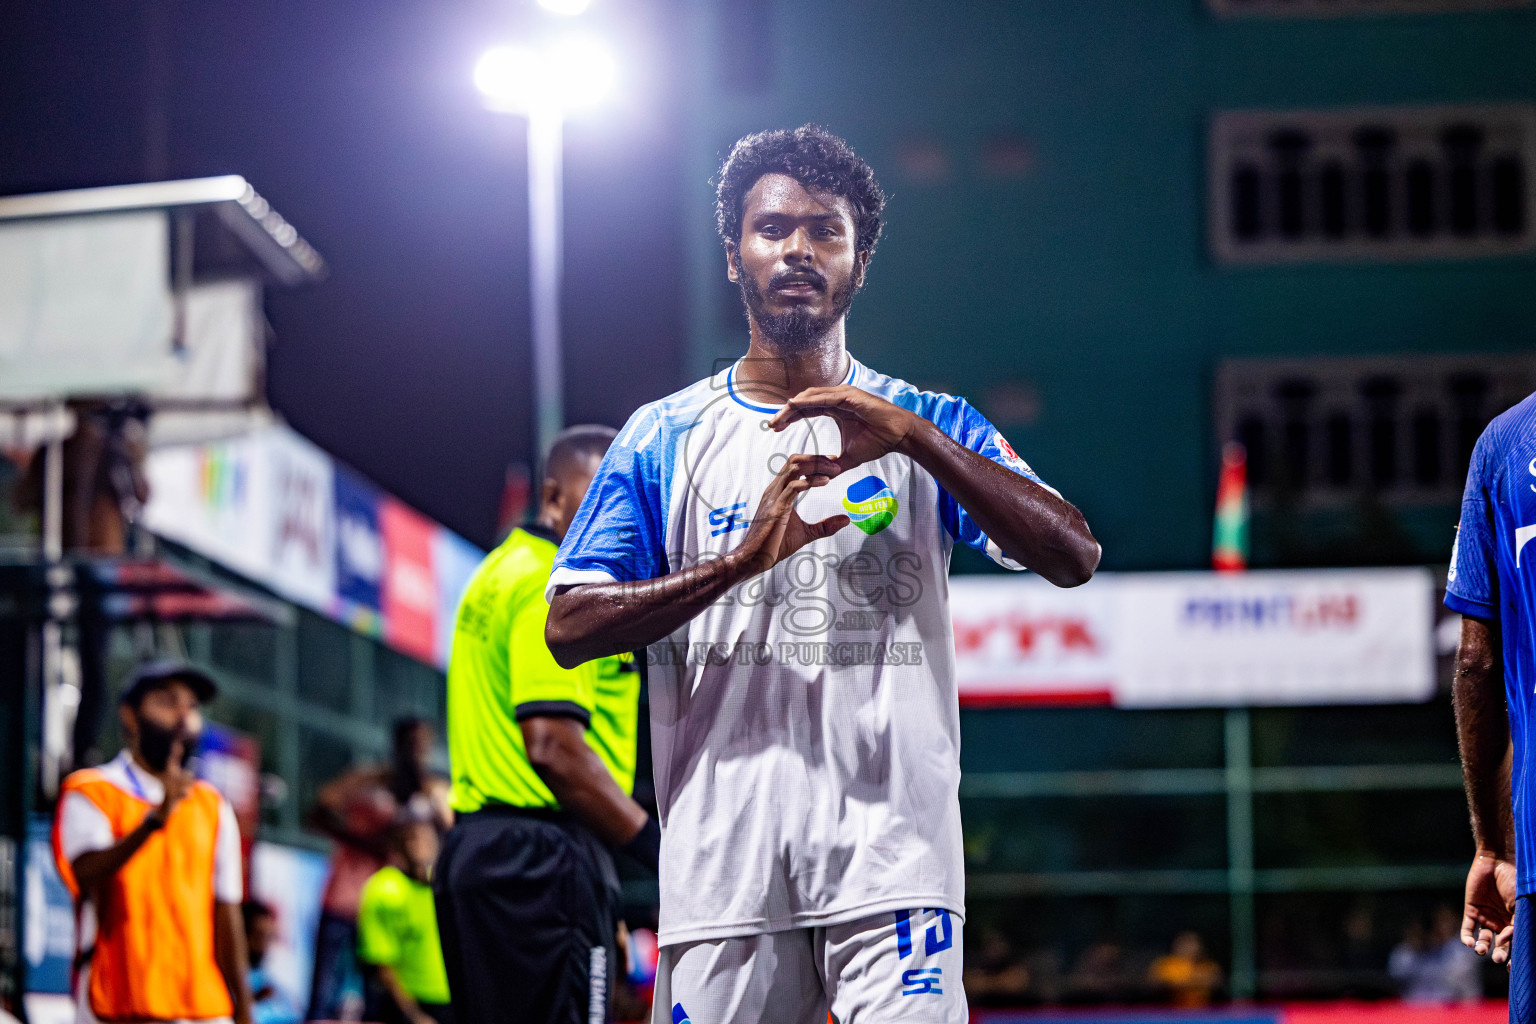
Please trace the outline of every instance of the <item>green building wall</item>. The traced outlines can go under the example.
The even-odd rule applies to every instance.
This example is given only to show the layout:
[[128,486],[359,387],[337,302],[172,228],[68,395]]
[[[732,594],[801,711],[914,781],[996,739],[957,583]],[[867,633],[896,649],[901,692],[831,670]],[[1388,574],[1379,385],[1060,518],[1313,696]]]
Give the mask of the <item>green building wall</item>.
[[[1222,20],[1194,0],[1045,0],[975,3],[855,0],[822,4],[694,2],[689,24],[695,52],[714,55],[692,67],[686,209],[692,289],[690,369],[696,376],[745,350],[745,325],[713,228],[709,179],[733,140],[749,131],[816,121],[843,135],[872,163],[890,195],[888,226],[849,324],[850,348],[867,364],[925,387],[962,393],[995,419],[1022,455],[1084,510],[1105,548],[1104,568],[1132,570],[1208,565],[1216,463],[1210,399],[1214,366],[1224,357],[1526,351],[1536,347],[1536,266],[1529,257],[1421,264],[1234,268],[1215,265],[1205,247],[1205,130],[1214,111],[1536,100],[1536,9],[1318,20]],[[1447,558],[1457,509],[1449,505],[1416,514],[1420,559]],[[914,148],[928,160],[924,174],[905,172]]]

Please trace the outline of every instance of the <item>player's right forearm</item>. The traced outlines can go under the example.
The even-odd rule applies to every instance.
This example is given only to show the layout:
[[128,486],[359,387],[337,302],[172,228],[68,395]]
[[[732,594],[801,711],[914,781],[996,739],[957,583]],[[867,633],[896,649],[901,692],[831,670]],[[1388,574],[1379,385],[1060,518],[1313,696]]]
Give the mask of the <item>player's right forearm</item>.
[[92,893],[126,864],[155,830],[164,822],[153,810],[142,822],[111,847],[84,853],[75,858],[71,866],[81,893]]
[[588,661],[639,649],[661,640],[692,619],[732,587],[757,572],[738,550],[663,577],[633,582],[579,585],[560,592],[553,597],[546,625],[546,642],[559,665],[568,669]]
[[1478,849],[1502,858],[1513,856],[1509,824],[1512,818],[1507,758],[1511,748],[1496,625],[1466,615],[1463,619],[1452,690],[1464,779],[1474,836]]

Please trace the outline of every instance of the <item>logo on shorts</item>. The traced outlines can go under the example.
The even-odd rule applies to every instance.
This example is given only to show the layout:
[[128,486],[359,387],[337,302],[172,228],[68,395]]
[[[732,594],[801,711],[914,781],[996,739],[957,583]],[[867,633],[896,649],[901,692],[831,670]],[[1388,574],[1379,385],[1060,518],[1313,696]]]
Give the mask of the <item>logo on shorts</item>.
[[942,972],[941,968],[928,968],[908,970],[902,973],[903,996],[926,994],[942,995],[943,991],[940,985]]
[[672,1009],[672,1018],[673,1024],[691,1024],[686,1012],[680,1003],[676,1003]]
[[842,503],[852,522],[867,534],[874,535],[889,526],[898,511],[898,502],[893,492],[883,480],[873,476],[860,479],[849,486]]

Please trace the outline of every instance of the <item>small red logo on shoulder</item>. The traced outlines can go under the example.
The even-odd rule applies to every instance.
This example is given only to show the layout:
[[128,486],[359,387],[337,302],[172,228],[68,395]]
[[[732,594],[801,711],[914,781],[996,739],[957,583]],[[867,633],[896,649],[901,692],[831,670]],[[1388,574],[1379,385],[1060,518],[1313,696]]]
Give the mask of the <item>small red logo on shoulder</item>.
[[1006,439],[1002,436],[1000,432],[994,431],[994,437],[996,442],[1003,454],[1008,458],[1012,460],[1018,460],[1019,457]]

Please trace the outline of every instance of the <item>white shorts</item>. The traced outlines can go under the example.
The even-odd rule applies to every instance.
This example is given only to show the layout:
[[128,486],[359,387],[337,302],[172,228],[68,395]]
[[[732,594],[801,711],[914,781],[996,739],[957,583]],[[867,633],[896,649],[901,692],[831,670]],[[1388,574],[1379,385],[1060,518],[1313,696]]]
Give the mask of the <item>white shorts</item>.
[[925,909],[881,914],[838,925],[672,945],[660,949],[651,1024],[826,1024],[829,1009],[837,1024],[882,1024],[911,1021],[926,1024],[966,1024],[968,1013],[962,984],[962,921],[946,910]]

